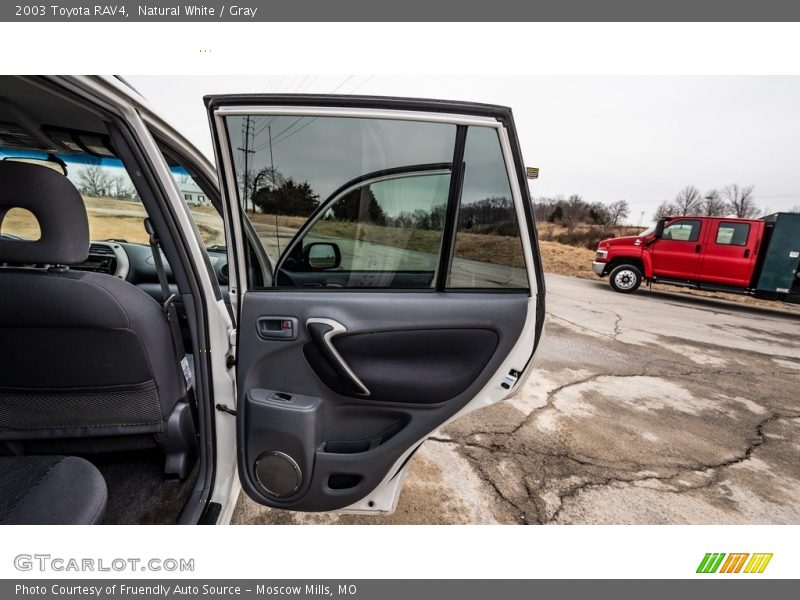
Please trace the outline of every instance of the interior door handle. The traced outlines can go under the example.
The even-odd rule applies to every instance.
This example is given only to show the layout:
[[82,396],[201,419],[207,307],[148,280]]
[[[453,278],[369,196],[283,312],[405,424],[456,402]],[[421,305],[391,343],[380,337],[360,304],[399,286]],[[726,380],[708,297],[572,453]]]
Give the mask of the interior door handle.
[[297,338],[298,321],[296,317],[276,316],[262,317],[258,318],[256,323],[258,336],[263,339],[272,340],[293,340]]
[[331,340],[336,336],[346,333],[347,329],[340,323],[332,319],[322,318],[308,318],[305,323],[314,344],[342,380],[355,390],[358,395],[366,397],[370,396],[370,391],[352,370],[334,346]]

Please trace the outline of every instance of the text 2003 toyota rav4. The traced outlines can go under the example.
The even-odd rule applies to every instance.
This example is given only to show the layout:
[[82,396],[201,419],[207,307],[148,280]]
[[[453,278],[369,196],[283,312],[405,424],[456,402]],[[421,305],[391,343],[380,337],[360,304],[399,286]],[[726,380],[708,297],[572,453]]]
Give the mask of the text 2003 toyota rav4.
[[441,101],[325,96],[210,96],[206,101],[219,172],[180,135],[160,119],[133,90],[114,78],[0,78],[0,523],[229,522],[241,486],[259,503],[288,510],[382,512],[393,511],[410,457],[430,433],[459,414],[507,398],[523,384],[541,333],[544,311],[543,283],[522,160],[510,110],[501,107]]

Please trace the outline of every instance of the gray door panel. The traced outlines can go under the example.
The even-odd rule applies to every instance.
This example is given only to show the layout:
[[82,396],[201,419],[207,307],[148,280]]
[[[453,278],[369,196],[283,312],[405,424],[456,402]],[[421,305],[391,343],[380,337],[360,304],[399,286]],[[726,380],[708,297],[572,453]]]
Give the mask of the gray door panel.
[[[244,295],[239,332],[238,396],[239,468],[245,491],[257,501],[270,506],[305,511],[324,511],[346,507],[362,499],[379,484],[403,453],[472,400],[495,373],[517,341],[524,327],[528,297],[527,293],[466,293],[347,291],[254,291]],[[306,324],[309,319],[331,320],[347,329],[329,339],[344,364],[368,390],[368,396],[355,386],[336,386],[336,380],[348,374],[330,363],[336,357],[320,355]],[[287,338],[263,337],[257,324],[266,317],[292,323]]]

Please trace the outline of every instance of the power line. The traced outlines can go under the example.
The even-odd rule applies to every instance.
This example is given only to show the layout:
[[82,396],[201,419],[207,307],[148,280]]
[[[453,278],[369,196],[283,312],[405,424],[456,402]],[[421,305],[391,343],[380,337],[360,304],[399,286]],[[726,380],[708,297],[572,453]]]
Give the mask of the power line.
[[305,93],[313,84],[316,80],[318,76],[311,76],[308,82],[303,89],[299,90],[300,93]]
[[266,83],[262,89],[262,93],[266,93],[269,88],[275,76],[271,75],[267,78],[267,79]]
[[[270,140],[270,143],[274,146],[298,133],[313,123],[319,117],[314,117],[302,125],[296,130],[289,133],[291,129],[306,117],[300,117],[282,131],[275,136],[275,138]],[[340,89],[351,80],[354,78],[354,75],[349,75],[330,92],[332,94]],[[366,84],[374,76],[370,76],[352,91],[350,93]]]
[[263,125],[261,125],[259,129],[255,131],[254,136],[254,137],[260,135],[268,126],[272,124],[277,117],[278,116],[272,116],[268,119],[265,118],[265,121]]
[[[248,155],[265,148],[269,145],[272,163],[273,147],[298,133],[316,121],[318,117],[312,118],[293,131],[291,130],[307,117],[303,116],[299,117],[273,137],[271,133],[271,126],[279,116],[275,115],[265,120],[264,124],[259,124],[257,130],[254,123],[251,135],[253,140],[267,129],[269,135],[267,141],[251,147],[247,135],[245,146],[246,150],[239,148],[244,152],[245,172],[245,186],[247,186],[247,174]],[[298,82],[298,89],[307,90],[317,80],[317,76],[305,76]],[[264,90],[273,85],[277,92],[288,76],[280,76],[274,83],[271,75]],[[356,75],[350,75],[333,88],[330,94],[336,93],[353,79]],[[370,75],[348,93],[353,93],[371,81],[375,75]],[[248,116],[247,131],[249,131],[250,123]],[[272,166],[274,173],[274,162]],[[296,77],[292,76],[291,81]]]
[[353,94],[364,86],[371,81],[374,77],[374,75],[369,75],[364,81],[349,92],[351,94]]
[[330,93],[333,94],[335,93],[342,87],[351,80],[354,76],[355,75],[351,75],[346,78],[346,79],[333,89]]
[[273,145],[276,145],[281,142],[289,138],[298,133],[310,125],[315,121],[316,121],[318,117],[314,117],[294,131],[285,136],[284,137],[273,142]]

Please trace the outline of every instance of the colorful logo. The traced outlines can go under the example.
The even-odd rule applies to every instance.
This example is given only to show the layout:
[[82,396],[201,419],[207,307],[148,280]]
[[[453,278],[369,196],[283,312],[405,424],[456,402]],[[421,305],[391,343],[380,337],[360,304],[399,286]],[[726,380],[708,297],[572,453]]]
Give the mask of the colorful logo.
[[763,573],[770,561],[773,555],[772,553],[733,553],[729,554],[721,553],[706,553],[696,570],[697,573]]

